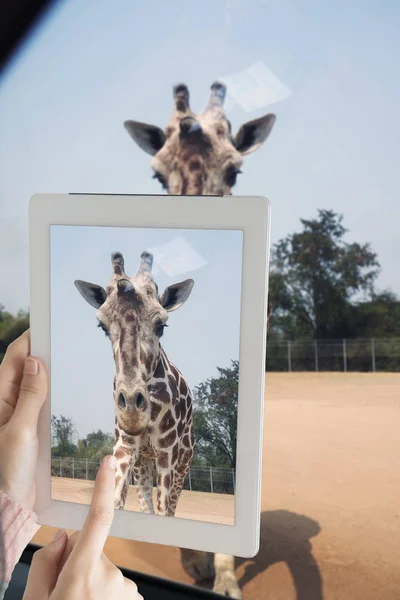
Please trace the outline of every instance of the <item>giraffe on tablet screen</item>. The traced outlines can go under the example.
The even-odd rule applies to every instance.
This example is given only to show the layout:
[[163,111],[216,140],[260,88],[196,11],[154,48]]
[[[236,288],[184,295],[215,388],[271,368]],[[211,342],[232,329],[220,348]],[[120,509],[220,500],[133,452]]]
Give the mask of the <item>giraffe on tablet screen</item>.
[[113,453],[117,460],[115,508],[124,509],[132,470],[134,475],[141,512],[154,513],[153,498],[153,478],[155,472],[157,477],[157,514],[174,517],[179,498],[193,455],[194,439],[192,421],[192,398],[190,390],[184,378],[167,356],[161,345],[160,340],[167,325],[168,313],[177,309],[188,299],[194,283],[191,279],[169,286],[159,295],[157,286],[152,277],[153,256],[147,252],[142,253],[140,265],[135,277],[129,278],[125,273],[123,255],[117,252],[112,255],[112,276],[106,288],[79,280],[75,282],[76,287],[88,303],[97,309],[98,323],[111,341],[116,369],[114,380],[115,426],[115,441]]
[[[178,195],[230,195],[242,166],[243,157],[258,149],[265,141],[270,134],[276,118],[274,114],[268,114],[243,124],[233,136],[230,122],[224,111],[226,88],[222,82],[215,82],[211,87],[211,94],[207,105],[202,114],[197,115],[192,112],[189,102],[189,92],[187,86],[182,84],[175,86],[173,92],[175,105],[171,119],[165,131],[157,126],[130,120],[123,124],[140,148],[152,156],[151,164],[155,177],[169,194]],[[235,577],[234,558],[226,555],[215,555],[213,560],[212,554],[181,549],[182,566],[196,580],[214,578],[214,590],[238,599],[242,596]]]

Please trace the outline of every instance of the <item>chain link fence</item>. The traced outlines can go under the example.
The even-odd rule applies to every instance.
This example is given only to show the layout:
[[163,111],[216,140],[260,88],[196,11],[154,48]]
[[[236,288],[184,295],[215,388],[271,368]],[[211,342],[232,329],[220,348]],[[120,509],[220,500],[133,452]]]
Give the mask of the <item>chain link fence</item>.
[[[208,466],[200,467],[196,467],[192,467],[186,477],[184,484],[184,489],[194,491],[198,491],[216,493],[235,494],[235,469],[222,467],[212,467]],[[51,459],[51,476],[74,479],[94,480],[101,462],[101,460],[83,459],[67,457],[59,457]],[[134,486],[134,480],[132,472],[130,484]],[[154,478],[153,485],[156,486],[156,476],[154,473]]]
[[350,371],[357,372],[400,372],[400,338],[375,338],[369,339],[357,338],[357,339],[294,341],[268,342],[267,348],[266,371],[339,371],[346,372]]

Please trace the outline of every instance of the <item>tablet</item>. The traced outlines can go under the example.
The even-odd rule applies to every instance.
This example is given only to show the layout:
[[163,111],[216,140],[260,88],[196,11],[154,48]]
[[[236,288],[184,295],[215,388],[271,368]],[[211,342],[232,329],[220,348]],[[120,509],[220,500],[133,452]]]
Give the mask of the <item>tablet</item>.
[[270,203],[263,197],[206,197],[62,194],[38,194],[30,199],[30,229],[31,351],[45,362],[50,380],[48,397],[40,416],[36,507],[39,524],[80,530],[86,517],[97,470],[103,455],[114,453],[117,459],[115,490],[115,517],[110,534],[117,537],[246,557],[254,556],[259,548],[262,431],[264,396],[267,281],[269,249]]

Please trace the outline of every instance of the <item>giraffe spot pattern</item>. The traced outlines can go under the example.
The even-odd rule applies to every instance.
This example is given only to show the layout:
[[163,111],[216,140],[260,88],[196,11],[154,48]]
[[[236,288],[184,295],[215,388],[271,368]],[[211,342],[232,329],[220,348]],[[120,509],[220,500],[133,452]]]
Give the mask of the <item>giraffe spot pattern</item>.
[[169,430],[169,429],[175,425],[175,421],[172,414],[171,410],[169,409],[164,415],[161,420],[159,424],[159,430],[161,434],[163,434]]
[[160,360],[159,360],[155,371],[153,377],[159,379],[161,379],[165,377],[165,371],[161,357]]
[[158,467],[163,469],[168,467],[169,461],[169,457],[167,452],[163,451],[159,451],[158,454],[157,459],[157,463]]
[[186,396],[188,393],[188,389],[185,380],[182,378],[181,377],[180,384],[179,388],[181,395]]
[[177,425],[177,434],[180,439],[184,426],[183,422],[180,420]]
[[119,460],[120,460],[126,456],[127,456],[131,453],[125,448],[120,446],[114,453],[114,454],[118,461]]
[[154,422],[155,422],[161,410],[161,405],[154,403],[156,402],[151,402],[151,421]]
[[175,416],[178,421],[180,418],[180,403],[179,401],[175,401],[174,406]]
[[174,428],[171,432],[164,437],[159,439],[158,443],[160,448],[166,448],[172,446],[176,439],[176,432]]
[[181,397],[180,402],[180,415],[182,420],[185,419],[186,415],[186,401],[184,397]]
[[130,436],[126,434],[123,433],[121,437],[122,442],[129,445],[134,445],[136,440],[134,436]]
[[178,459],[179,445],[179,444],[177,441],[173,447],[172,452],[171,464],[174,465]]
[[150,394],[156,398],[157,399],[164,403],[169,403],[171,397],[164,382],[160,382],[152,384],[149,387]]

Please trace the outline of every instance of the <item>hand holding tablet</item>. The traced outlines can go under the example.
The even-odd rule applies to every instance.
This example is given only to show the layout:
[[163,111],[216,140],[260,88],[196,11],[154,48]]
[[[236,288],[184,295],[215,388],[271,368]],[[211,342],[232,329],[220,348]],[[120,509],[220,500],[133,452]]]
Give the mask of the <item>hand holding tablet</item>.
[[[51,416],[65,415],[74,423],[77,434],[74,457],[97,429],[112,444],[118,467],[115,482],[115,508],[121,508],[115,516],[110,535],[201,550],[252,557],[258,549],[266,323],[265,324],[269,243],[269,204],[264,198],[211,197],[200,198],[81,195],[45,195],[32,197],[30,213],[32,350],[43,359],[50,372],[50,393],[41,415],[39,428],[40,446],[36,511],[42,524],[80,529],[93,486],[86,461],[86,478],[81,459],[61,454],[50,428]],[[57,450],[58,462],[51,461],[51,448]],[[199,472],[210,479],[198,482]]]
[[[97,475],[90,509],[82,530],[69,538],[64,530],[59,530],[50,544],[35,553],[29,574],[24,600],[48,599],[63,600],[94,597],[98,600],[116,598],[120,600],[138,600],[142,598],[133,581],[125,579],[120,570],[111,563],[102,552],[114,515],[113,505],[115,473],[115,458],[111,456],[104,459]],[[39,413],[46,396],[47,386],[47,375],[44,367],[38,359],[29,355],[30,335],[28,330],[9,346],[0,368],[0,491],[5,493],[10,501],[15,502],[19,508],[32,509],[35,499],[34,482],[38,450],[37,430]],[[11,568],[16,541],[10,537],[11,547],[7,547],[9,564]],[[22,528],[31,527],[25,523]]]

